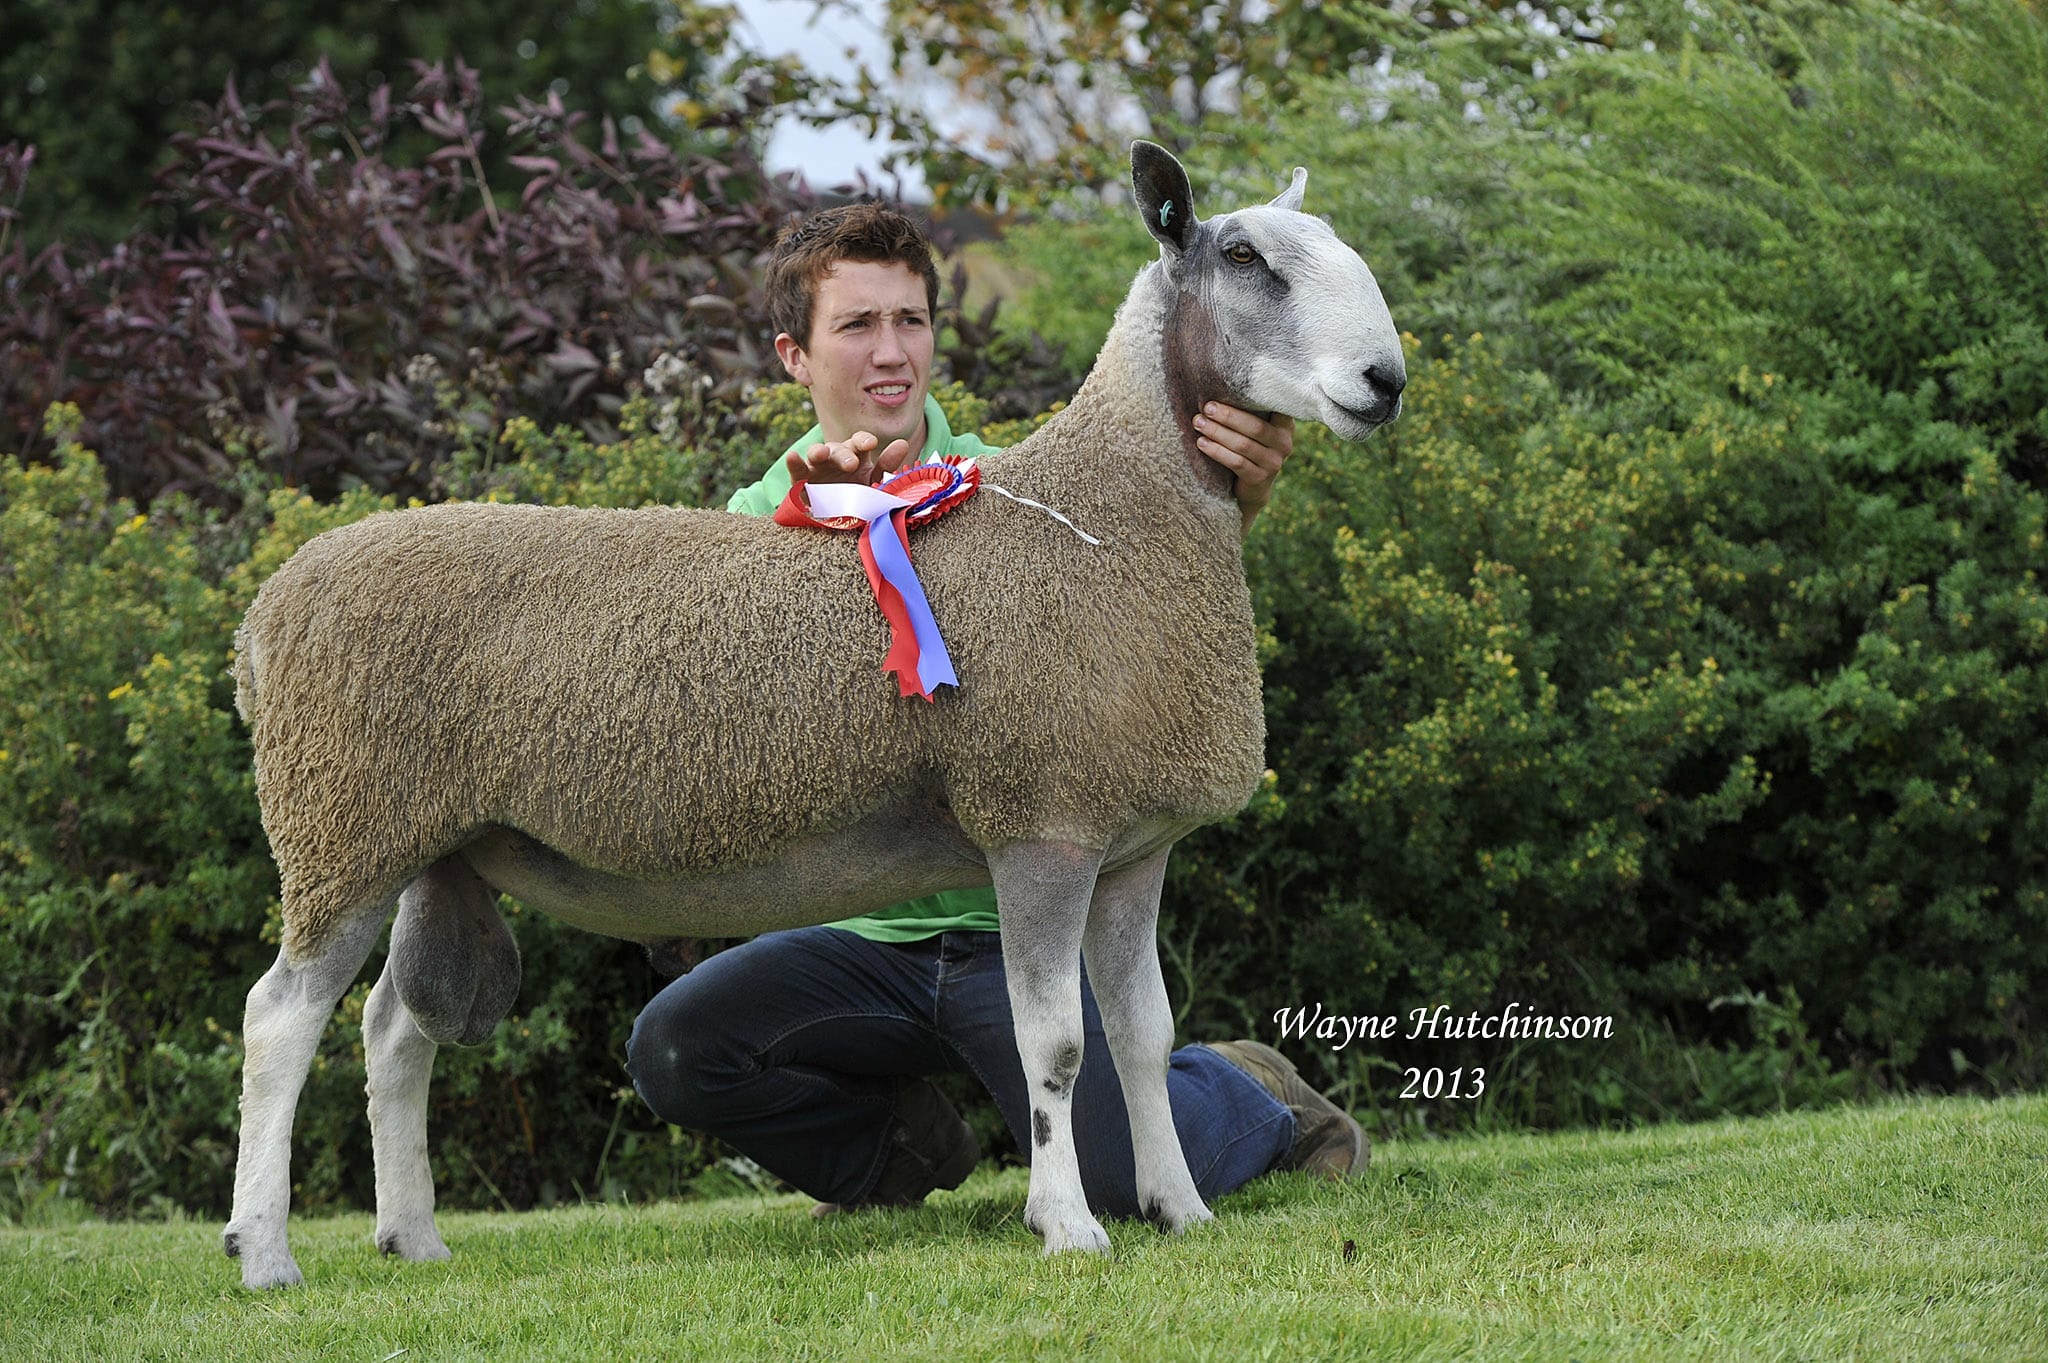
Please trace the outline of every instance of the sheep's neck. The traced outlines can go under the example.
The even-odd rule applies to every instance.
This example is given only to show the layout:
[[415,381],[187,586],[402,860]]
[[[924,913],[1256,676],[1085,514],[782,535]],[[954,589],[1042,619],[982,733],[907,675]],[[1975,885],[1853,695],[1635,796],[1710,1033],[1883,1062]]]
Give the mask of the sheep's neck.
[[1232,399],[1216,371],[1213,347],[1218,343],[1211,317],[1164,280],[1162,267],[1154,265],[1140,275],[1107,338],[1093,370],[1074,399],[1073,407],[1091,410],[1096,422],[1123,428],[1135,447],[1158,450],[1163,432],[1174,431],[1181,457],[1177,460],[1141,459],[1126,463],[1122,472],[1144,484],[1152,495],[1165,495],[1203,512],[1234,511],[1234,475],[1199,451],[1192,419],[1204,401]]
[[1154,288],[1167,295],[1161,317],[1160,362],[1163,368],[1164,387],[1180,438],[1182,455],[1201,491],[1217,496],[1234,498],[1234,474],[1199,450],[1193,418],[1209,400],[1228,400],[1230,392],[1217,370],[1216,349],[1220,343],[1213,315],[1180,290],[1155,280]]

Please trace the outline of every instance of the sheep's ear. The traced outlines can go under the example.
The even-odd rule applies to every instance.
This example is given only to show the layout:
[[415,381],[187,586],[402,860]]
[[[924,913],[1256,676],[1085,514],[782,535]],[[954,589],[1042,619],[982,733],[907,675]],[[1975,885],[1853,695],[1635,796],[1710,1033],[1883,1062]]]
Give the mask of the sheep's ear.
[[1305,167],[1297,166],[1293,172],[1291,182],[1287,188],[1271,202],[1271,206],[1291,211],[1301,212],[1308,172]]
[[1176,256],[1185,251],[1192,239],[1196,223],[1189,180],[1179,161],[1165,147],[1139,139],[1133,142],[1131,150],[1132,180],[1135,199],[1148,231]]

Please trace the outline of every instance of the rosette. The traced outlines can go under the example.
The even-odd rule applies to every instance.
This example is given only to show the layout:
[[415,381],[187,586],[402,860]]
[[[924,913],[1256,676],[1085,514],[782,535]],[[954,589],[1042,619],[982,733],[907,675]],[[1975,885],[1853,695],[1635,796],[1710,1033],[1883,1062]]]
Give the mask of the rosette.
[[876,485],[796,483],[772,518],[784,526],[833,530],[858,530],[861,558],[872,590],[891,631],[891,643],[882,669],[897,676],[901,696],[920,695],[930,702],[936,686],[959,684],[909,555],[908,527],[935,519],[970,497],[979,485],[979,468],[970,457],[942,456],[936,460],[907,468]]

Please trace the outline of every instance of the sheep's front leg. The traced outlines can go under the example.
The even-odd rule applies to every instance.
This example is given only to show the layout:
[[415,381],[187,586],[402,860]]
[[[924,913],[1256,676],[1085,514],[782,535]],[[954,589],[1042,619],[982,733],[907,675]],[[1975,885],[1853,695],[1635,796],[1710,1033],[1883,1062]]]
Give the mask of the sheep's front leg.
[[1173,1038],[1173,1023],[1157,954],[1156,922],[1168,848],[1143,862],[1101,876],[1095,890],[1083,941],[1087,970],[1100,1010],[1104,1032],[1116,1065],[1130,1119],[1138,1202],[1147,1218],[1172,1233],[1213,1218],[1195,1186],[1173,1122],[1166,1079]]
[[989,852],[1000,917],[1003,954],[1015,1030],[1031,1111],[1031,1173],[1025,1224],[1043,1237],[1046,1254],[1072,1249],[1108,1251],[1108,1237],[1086,1204],[1072,1132],[1072,1089],[1082,1061],[1083,1029],[1080,989],[1080,947],[1101,853],[1061,843],[1017,843]]
[[374,1158],[377,1218],[375,1242],[381,1251],[414,1261],[447,1259],[451,1255],[434,1226],[434,1191],[428,1159],[426,1127],[427,1097],[437,1043],[425,1037],[401,998],[389,958],[365,1006],[363,1026],[368,1078],[368,1111]]
[[295,961],[285,952],[250,991],[244,1018],[244,1078],[233,1209],[222,1239],[227,1254],[240,1260],[244,1287],[259,1289],[297,1284],[303,1279],[289,1251],[286,1229],[290,1192],[289,1172],[291,1131],[297,1100],[325,1026],[341,996],[361,968],[382,927],[386,910],[378,907],[344,920],[318,949]]

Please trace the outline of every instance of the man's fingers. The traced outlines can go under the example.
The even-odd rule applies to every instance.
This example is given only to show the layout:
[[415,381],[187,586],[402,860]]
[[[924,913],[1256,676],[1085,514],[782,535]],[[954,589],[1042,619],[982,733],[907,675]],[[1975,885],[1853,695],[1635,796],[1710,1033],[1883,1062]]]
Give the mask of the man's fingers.
[[1268,476],[1276,476],[1293,449],[1293,419],[1279,413],[1269,420],[1225,403],[1210,402],[1193,419],[1199,442],[1204,436],[1217,448],[1229,451]]
[[787,456],[786,463],[794,480],[821,482],[874,482],[878,475],[897,471],[910,461],[911,449],[908,440],[897,439],[878,452],[879,438],[870,432],[856,432],[843,442],[820,442]]
[[1223,402],[1208,402],[1197,416],[1197,425],[1207,424],[1219,434],[1247,437],[1251,443],[1291,450],[1295,425],[1294,418],[1284,413],[1275,413],[1267,418]]
[[[1286,455],[1262,445],[1249,437],[1235,432],[1222,432],[1210,425],[1208,434],[1197,436],[1197,448],[1213,459],[1236,471],[1259,471],[1269,476],[1276,475]],[[1204,423],[1198,418],[1198,429],[1204,429]]]
[[1279,413],[1268,419],[1223,402],[1209,402],[1193,417],[1198,451],[1235,475],[1234,490],[1247,530],[1270,496],[1272,487],[1293,448],[1294,418]]
[[1244,472],[1254,466],[1251,460],[1214,440],[1204,437],[1197,437],[1198,450],[1214,461],[1235,472]]
[[856,472],[860,467],[862,458],[843,444],[815,443],[799,453],[793,452],[787,456],[786,463],[794,479],[815,481],[835,475]]
[[1266,423],[1264,419],[1252,413],[1226,403],[1212,401],[1205,404],[1199,416],[1221,431],[1249,436],[1255,435]]
[[[1195,417],[1193,423],[1198,433],[1225,447],[1241,453],[1247,453],[1258,446],[1255,434],[1262,423],[1242,412],[1237,412],[1238,421],[1211,415],[1206,411]],[[1241,421],[1253,422],[1251,429],[1243,429]],[[1223,408],[1234,413],[1237,409]]]
[[879,444],[879,438],[870,432],[856,431],[842,444],[834,447],[837,466],[840,471],[854,476],[849,481],[873,482],[876,465],[874,452]]

